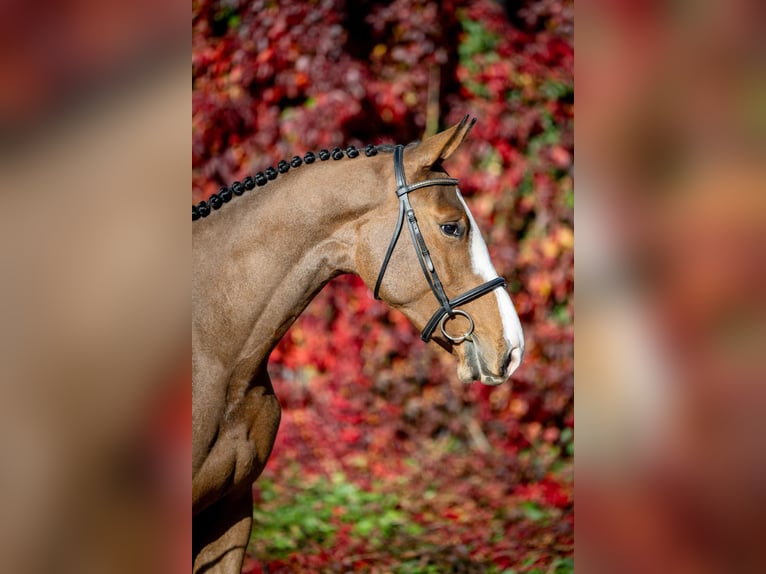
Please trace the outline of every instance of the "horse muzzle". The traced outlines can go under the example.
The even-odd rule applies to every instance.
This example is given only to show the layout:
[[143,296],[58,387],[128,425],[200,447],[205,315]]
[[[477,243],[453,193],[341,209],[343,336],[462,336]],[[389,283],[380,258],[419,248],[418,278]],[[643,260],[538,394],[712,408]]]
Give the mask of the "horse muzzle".
[[460,345],[453,348],[458,357],[457,375],[462,382],[469,383],[478,381],[485,385],[492,386],[499,385],[507,381],[520,365],[524,351],[522,346],[515,346],[505,349],[501,357],[495,360],[489,359],[493,354],[482,348],[481,341],[472,336]]

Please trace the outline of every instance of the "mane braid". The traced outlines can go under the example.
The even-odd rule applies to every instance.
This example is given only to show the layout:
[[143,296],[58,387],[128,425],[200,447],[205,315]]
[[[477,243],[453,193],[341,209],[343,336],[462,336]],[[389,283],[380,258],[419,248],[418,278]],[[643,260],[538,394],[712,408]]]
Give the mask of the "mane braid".
[[[207,199],[192,206],[192,221],[207,217],[214,210],[220,209],[224,203],[228,203],[235,196],[240,196],[256,187],[260,187],[277,178],[279,174],[287,173],[291,168],[297,168],[304,164],[313,164],[318,157],[321,162],[330,159],[339,160],[346,156],[353,158],[358,157],[360,152],[355,146],[351,145],[344,150],[337,147],[330,151],[322,149],[316,154],[310,150],[302,158],[296,154],[290,161],[280,160],[275,168],[271,166],[262,171],[257,172],[254,177],[250,176],[245,177],[242,182],[236,181],[229,186],[222,186],[218,192],[213,194]],[[364,153],[368,158],[377,155],[379,149],[390,146],[377,146],[369,143],[364,149]]]

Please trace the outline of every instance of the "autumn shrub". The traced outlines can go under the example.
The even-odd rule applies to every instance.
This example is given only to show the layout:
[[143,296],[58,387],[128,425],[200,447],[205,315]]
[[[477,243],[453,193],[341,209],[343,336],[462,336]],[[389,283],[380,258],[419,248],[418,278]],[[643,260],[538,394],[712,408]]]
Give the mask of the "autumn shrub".
[[[292,155],[337,145],[412,141],[471,114],[479,118],[468,140],[446,167],[456,178],[484,234],[497,271],[506,278],[526,336],[526,357],[511,382],[494,388],[456,383],[454,359],[432,344],[426,345],[403,315],[376,301],[358,277],[340,277],[326,286],[271,355],[270,372],[285,412],[274,453],[255,493],[279,492],[283,502],[262,499],[256,518],[268,536],[254,543],[253,552],[286,565],[296,555],[332,556],[332,546],[344,532],[351,540],[344,553],[377,557],[361,569],[385,562],[380,548],[360,543],[359,526],[346,532],[348,523],[298,497],[302,489],[319,504],[349,485],[382,509],[388,508],[408,533],[387,541],[403,573],[408,561],[447,568],[437,555],[446,548],[466,559],[451,570],[496,569],[567,571],[572,539],[574,248],[573,129],[573,2],[548,0],[501,4],[490,0],[464,1],[395,0],[391,2],[193,0],[192,200],[197,202],[224,185]],[[466,507],[446,491],[484,501],[482,508]],[[371,531],[385,539],[380,512],[371,511]],[[449,545],[435,543],[441,530],[452,538]],[[322,571],[320,560],[306,571]],[[522,538],[507,546],[505,536]],[[437,503],[425,500],[432,488]]]

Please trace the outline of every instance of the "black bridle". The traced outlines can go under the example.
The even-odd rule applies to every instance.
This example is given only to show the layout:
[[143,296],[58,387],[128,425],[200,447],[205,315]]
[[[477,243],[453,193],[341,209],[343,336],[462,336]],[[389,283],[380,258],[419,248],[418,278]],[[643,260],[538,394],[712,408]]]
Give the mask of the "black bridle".
[[[384,275],[406,218],[415,250],[424,275],[440,306],[425,326],[421,334],[421,339],[425,342],[429,341],[437,325],[441,328],[442,333],[452,344],[459,344],[470,337],[474,329],[474,322],[468,313],[456,308],[474,300],[506,284],[505,278],[497,277],[478,286],[452,299],[449,299],[440,280],[418,225],[415,214],[408,197],[410,192],[429,186],[440,185],[457,185],[459,180],[451,178],[437,178],[407,185],[403,161],[404,145],[396,145],[394,149],[394,166],[397,189],[396,194],[399,200],[399,213],[395,230],[382,264],[374,290],[374,298],[379,299],[379,291]],[[446,333],[445,324],[448,319],[452,319],[457,315],[465,317],[469,323],[467,331],[462,335],[454,337]]]

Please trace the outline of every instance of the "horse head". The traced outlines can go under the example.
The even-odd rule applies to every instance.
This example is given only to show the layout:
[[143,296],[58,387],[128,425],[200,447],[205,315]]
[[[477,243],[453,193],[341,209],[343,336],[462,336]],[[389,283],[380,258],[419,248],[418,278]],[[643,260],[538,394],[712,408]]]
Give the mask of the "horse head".
[[360,228],[357,253],[357,271],[369,286],[374,286],[375,295],[401,311],[421,330],[423,341],[432,340],[458,357],[458,377],[465,382],[478,380],[485,384],[496,385],[506,381],[519,366],[524,350],[524,340],[521,326],[503,279],[498,277],[479,229],[454,179],[449,178],[442,165],[458,148],[474,124],[466,120],[419,143],[393,147],[393,159],[384,153],[381,178],[390,185],[380,206],[368,214]]

